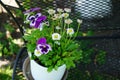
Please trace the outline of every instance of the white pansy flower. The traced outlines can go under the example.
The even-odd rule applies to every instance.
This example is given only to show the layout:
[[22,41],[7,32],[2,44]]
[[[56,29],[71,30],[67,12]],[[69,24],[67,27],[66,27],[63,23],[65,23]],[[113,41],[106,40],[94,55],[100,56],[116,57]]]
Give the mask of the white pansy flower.
[[50,10],[49,8],[48,13],[51,15],[55,13],[55,10],[51,9]]
[[66,19],[65,22],[67,24],[71,24],[73,21],[70,19]]
[[41,53],[39,50],[35,49],[34,54],[34,55],[38,57],[42,54]]
[[64,13],[63,12],[62,17],[66,18],[70,16],[69,15],[68,13]]
[[57,30],[62,29],[58,26],[56,26],[56,28]]
[[59,8],[57,8],[58,13],[59,12],[63,12],[63,9]]
[[69,8],[65,8],[63,9],[67,12],[71,12],[71,9]]
[[77,20],[77,21],[80,25],[82,22],[82,20],[78,19]]
[[52,35],[52,39],[55,40],[60,40],[61,39],[61,35],[58,33],[53,33]]
[[67,34],[71,35],[75,33],[74,32],[73,28],[68,28],[67,30]]

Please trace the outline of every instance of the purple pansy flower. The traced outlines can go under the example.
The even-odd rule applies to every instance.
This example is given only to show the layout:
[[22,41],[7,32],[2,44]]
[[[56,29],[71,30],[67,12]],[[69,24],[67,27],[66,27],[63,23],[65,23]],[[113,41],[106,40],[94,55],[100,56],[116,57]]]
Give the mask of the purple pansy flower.
[[37,45],[37,50],[41,52],[42,54],[46,54],[51,50],[52,50],[50,45],[46,43],[46,38],[40,38],[39,40],[38,38]]
[[38,52],[39,50],[42,54],[46,54],[51,50],[52,50],[50,45],[48,44],[38,44],[37,46]]
[[36,11],[40,10],[40,8],[38,7],[34,8],[32,8],[28,10],[23,12],[24,14]]
[[30,26],[35,28],[39,28],[39,27],[42,22],[46,20],[46,16],[42,16],[42,14],[41,13],[37,13],[35,16],[31,16],[27,19],[30,20]]

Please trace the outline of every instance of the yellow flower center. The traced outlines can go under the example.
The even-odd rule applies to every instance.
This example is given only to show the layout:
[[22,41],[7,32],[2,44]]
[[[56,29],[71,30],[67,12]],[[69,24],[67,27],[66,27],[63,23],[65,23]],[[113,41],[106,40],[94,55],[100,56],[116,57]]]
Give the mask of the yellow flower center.
[[58,38],[58,35],[54,35],[54,38]]
[[70,30],[68,30],[69,33],[73,32],[71,28]]
[[43,47],[44,48],[46,48],[45,44]]
[[38,51],[35,53],[40,54],[40,52]]

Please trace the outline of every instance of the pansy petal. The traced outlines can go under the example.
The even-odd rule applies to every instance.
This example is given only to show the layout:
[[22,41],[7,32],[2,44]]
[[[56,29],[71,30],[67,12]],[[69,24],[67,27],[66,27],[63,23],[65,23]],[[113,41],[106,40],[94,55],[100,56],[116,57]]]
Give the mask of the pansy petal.
[[44,30],[43,29],[44,22],[43,24],[42,22],[39,26],[40,31]]
[[32,16],[28,17],[28,20],[34,20],[35,18],[35,16]]
[[36,19],[36,23],[34,27],[37,28],[38,28],[41,23],[46,20],[46,16],[41,16]]
[[40,10],[40,8],[38,7],[34,8],[31,8],[30,11],[32,12]]
[[39,25],[42,23],[40,21],[36,20],[35,23],[34,28],[39,28]]
[[23,12],[24,14],[36,11],[40,10],[40,8],[38,7],[34,8],[32,8]]
[[41,16],[42,14],[41,13],[37,13],[35,16],[35,18],[37,18]]
[[46,44],[46,38],[40,38],[39,40],[38,38],[37,44]]
[[45,16],[42,16],[38,17],[37,21],[45,21],[47,17]]
[[35,21],[34,20],[30,22],[30,26],[32,27],[35,26]]

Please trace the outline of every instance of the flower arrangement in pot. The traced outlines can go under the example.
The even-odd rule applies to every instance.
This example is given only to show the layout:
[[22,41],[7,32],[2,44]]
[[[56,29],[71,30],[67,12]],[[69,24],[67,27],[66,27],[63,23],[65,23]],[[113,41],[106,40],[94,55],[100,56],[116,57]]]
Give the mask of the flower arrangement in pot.
[[[76,20],[77,24],[77,28],[75,31],[74,28],[75,27],[73,24],[74,22],[71,18],[70,20],[70,15],[71,9],[65,8],[66,9],[62,9],[58,8],[57,10],[50,9],[46,12],[48,12],[48,16],[46,16],[39,12],[35,12],[39,10],[39,8],[33,8],[25,12],[26,16],[26,20],[25,22],[29,24],[32,29],[28,30],[24,36],[24,38],[27,42],[26,44],[29,56],[31,60],[30,61],[31,72],[34,79],[37,80],[61,80],[64,73],[66,69],[70,69],[71,67],[75,67],[75,63],[81,59],[82,57],[82,50],[79,49],[79,45],[80,46],[76,40],[75,39],[79,32],[80,25],[82,22],[82,21],[78,19]],[[44,69],[39,69],[39,68],[43,68]]]

